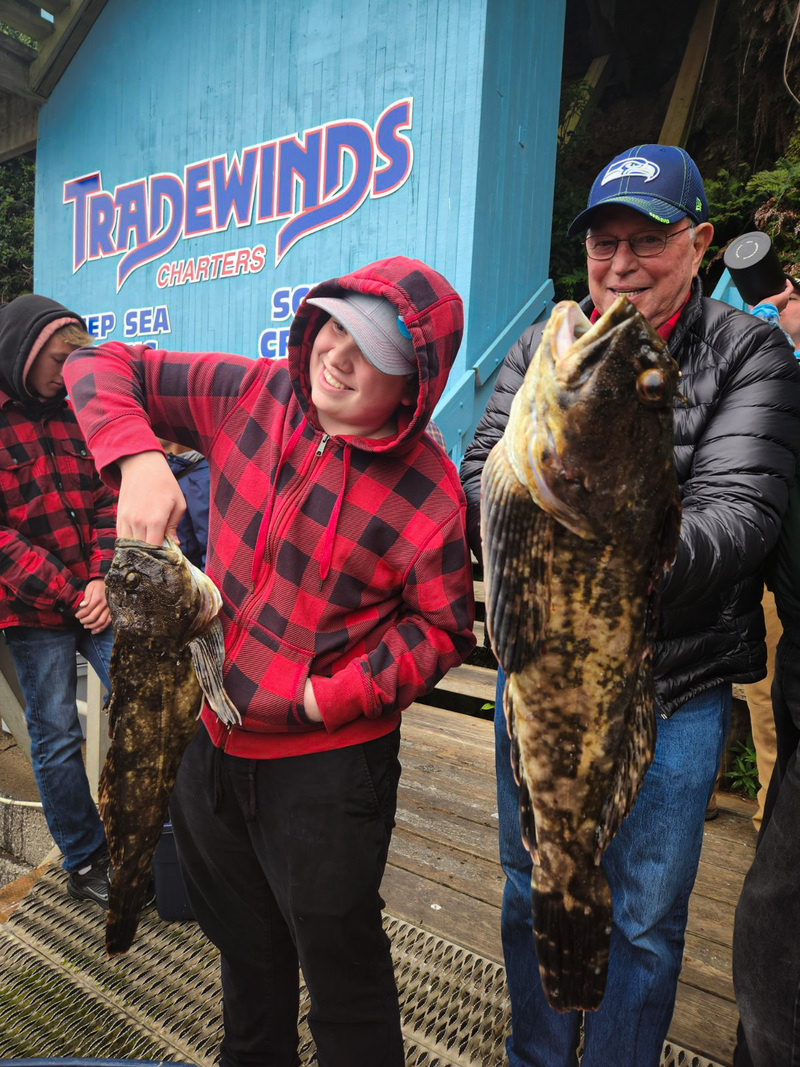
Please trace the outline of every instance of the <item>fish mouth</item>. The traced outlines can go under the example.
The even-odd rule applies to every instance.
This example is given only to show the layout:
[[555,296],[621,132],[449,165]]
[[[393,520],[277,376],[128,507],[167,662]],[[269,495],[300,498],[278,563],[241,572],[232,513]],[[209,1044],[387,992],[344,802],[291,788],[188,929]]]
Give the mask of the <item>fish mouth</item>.
[[624,296],[619,296],[605,313],[592,323],[576,303],[567,304],[555,325],[552,352],[556,379],[560,385],[572,391],[584,387],[596,369],[600,366],[613,339],[637,314],[635,306]]
[[[550,345],[547,354],[551,360],[556,384],[565,391],[576,392],[584,388],[601,365],[619,331],[626,328],[637,314],[636,308],[626,297],[619,297],[605,314],[593,324],[575,302],[565,302],[554,310]],[[585,507],[586,495],[591,493],[591,487],[582,475],[570,472],[568,464],[564,463],[561,449],[546,418],[538,421],[533,411],[534,424],[529,439],[529,463],[537,502],[542,509],[571,532],[585,540],[597,537],[597,531],[588,519]]]

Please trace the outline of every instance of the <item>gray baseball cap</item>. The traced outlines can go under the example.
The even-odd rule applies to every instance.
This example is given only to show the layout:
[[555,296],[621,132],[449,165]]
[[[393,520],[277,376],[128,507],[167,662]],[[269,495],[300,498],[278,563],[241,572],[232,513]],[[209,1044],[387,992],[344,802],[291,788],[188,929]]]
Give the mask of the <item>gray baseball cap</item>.
[[414,372],[417,366],[414,346],[396,306],[385,298],[354,292],[347,292],[341,297],[317,297],[308,299],[308,303],[321,308],[338,321],[350,334],[367,360],[380,371],[390,375],[404,375]]

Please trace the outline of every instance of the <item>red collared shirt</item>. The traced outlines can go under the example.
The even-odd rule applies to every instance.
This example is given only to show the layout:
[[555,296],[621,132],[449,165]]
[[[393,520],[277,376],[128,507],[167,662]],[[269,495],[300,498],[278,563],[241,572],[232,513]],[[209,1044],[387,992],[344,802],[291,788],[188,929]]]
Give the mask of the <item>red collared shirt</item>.
[[[665,322],[661,326],[657,328],[656,333],[667,343],[679,319],[689,300],[691,293],[691,286],[683,302],[675,313]],[[601,315],[595,307],[590,316],[590,322],[595,323]]]

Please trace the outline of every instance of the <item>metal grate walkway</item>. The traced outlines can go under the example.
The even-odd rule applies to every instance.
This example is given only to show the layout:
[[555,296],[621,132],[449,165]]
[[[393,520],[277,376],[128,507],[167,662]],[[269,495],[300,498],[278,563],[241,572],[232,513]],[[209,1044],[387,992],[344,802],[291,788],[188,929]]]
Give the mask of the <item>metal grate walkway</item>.
[[[193,923],[164,923],[152,909],[144,915],[130,955],[107,960],[103,946],[104,915],[94,905],[74,902],[65,893],[63,872],[51,867],[0,931],[0,1058],[60,1056],[182,1061],[204,1067],[214,1067],[221,1035],[221,1011],[217,953]],[[392,942],[409,1067],[502,1067],[504,1037],[510,1022],[502,967],[413,925],[386,915],[386,928]],[[720,1067],[711,1061],[670,1045],[665,1047],[660,1067]],[[303,1067],[317,1063],[306,1020],[308,999],[302,988],[300,1038]]]

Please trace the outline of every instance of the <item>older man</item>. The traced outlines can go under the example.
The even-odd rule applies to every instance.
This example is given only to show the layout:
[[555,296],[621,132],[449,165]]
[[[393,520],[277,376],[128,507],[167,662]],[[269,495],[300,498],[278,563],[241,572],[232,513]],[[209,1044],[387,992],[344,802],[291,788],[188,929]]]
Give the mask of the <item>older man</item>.
[[[637,801],[602,860],[612,891],[614,918],[607,988],[601,1009],[586,1015],[583,1067],[656,1067],[673,1010],[690,894],[698,867],[705,811],[726,739],[733,682],[753,681],[765,673],[764,627],[759,603],[763,560],[777,538],[800,439],[800,373],[781,330],[703,295],[697,273],[713,233],[701,177],[688,153],[673,146],[639,145],[619,155],[596,177],[586,209],[573,222],[569,233],[585,232],[590,294],[581,306],[593,319],[607,310],[620,294],[629,298],[667,343],[682,372],[681,399],[675,407],[675,460],[683,501],[683,521],[677,559],[664,584],[655,662],[659,732],[655,756]],[[496,719],[500,851],[506,878],[502,919],[503,942],[512,1009],[512,1032],[507,1045],[510,1067],[574,1067],[581,1014],[552,1012],[544,999],[535,958],[530,909],[531,859],[520,841],[515,788],[502,709]],[[460,471],[468,499],[471,546],[479,553],[480,476],[485,459],[505,427],[511,402],[540,339],[543,323],[527,329],[508,354]]]

